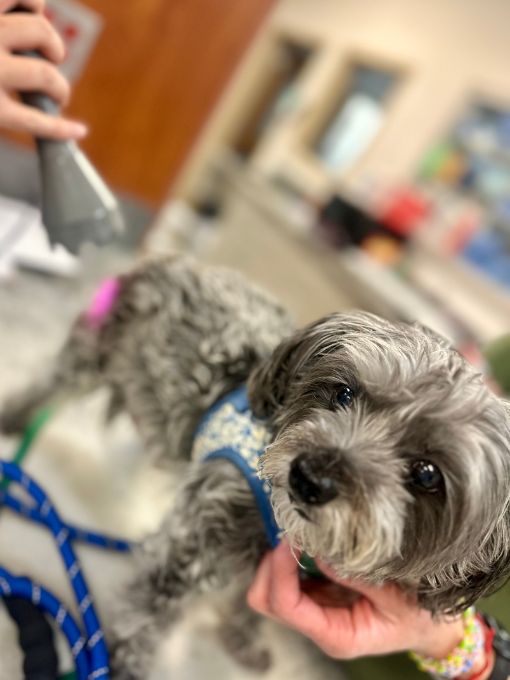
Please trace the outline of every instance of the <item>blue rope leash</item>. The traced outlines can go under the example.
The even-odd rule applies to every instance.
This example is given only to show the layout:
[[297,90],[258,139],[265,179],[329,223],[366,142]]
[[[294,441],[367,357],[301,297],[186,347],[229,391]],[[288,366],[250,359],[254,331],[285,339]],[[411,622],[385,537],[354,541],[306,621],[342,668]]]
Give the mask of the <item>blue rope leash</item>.
[[[70,524],[66,524],[69,534],[70,540],[89,544],[100,548],[113,550],[119,552],[130,552],[134,546],[131,543],[102,534],[96,533],[80,527],[76,527]],[[7,492],[0,491],[0,505],[7,507],[19,514],[40,524],[45,525],[45,520],[36,508],[29,506]]]
[[16,464],[0,460],[0,477],[19,483],[34,501],[34,507],[25,505],[6,492],[2,492],[0,499],[9,508],[46,526],[54,536],[66,570],[80,614],[84,630],[82,631],[71,615],[52,593],[24,578],[15,577],[6,570],[0,567],[0,596],[12,595],[26,598],[53,617],[62,630],[70,646],[75,664],[79,680],[96,680],[100,678],[109,679],[109,659],[102,629],[78,560],[72,546],[72,540],[85,541],[99,547],[116,549],[124,552],[130,549],[129,543],[117,540],[70,526],[63,522],[49,498],[39,485],[32,479]]

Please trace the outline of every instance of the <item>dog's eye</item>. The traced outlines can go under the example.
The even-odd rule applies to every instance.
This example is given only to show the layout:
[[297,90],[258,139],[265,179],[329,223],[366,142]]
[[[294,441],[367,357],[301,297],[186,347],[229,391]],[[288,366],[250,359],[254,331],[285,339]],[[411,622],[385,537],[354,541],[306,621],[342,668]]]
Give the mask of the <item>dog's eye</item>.
[[410,480],[412,484],[420,489],[429,493],[435,493],[440,490],[443,484],[443,477],[438,467],[430,461],[424,460],[413,462],[410,472]]
[[349,386],[345,385],[340,385],[337,389],[335,395],[335,406],[339,406],[343,408],[349,408],[352,404],[354,400],[355,396],[353,390]]

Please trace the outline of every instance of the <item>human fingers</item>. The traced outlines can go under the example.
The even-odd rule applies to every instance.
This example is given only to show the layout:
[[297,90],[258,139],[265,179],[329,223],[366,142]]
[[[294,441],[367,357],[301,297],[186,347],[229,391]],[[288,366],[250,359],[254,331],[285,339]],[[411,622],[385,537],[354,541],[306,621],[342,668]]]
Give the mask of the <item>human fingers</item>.
[[29,57],[20,57],[8,55],[0,59],[0,87],[7,92],[40,92],[45,94],[62,106],[68,102],[70,95],[70,85],[64,77],[53,65],[46,61]]
[[361,596],[353,607],[339,607],[337,602],[332,606],[322,606],[306,593],[302,591],[303,584],[299,577],[298,565],[288,544],[283,543],[267,555],[250,590],[248,600],[251,606],[261,613],[271,617],[300,632],[312,640],[329,655],[336,658],[352,658],[366,652],[367,647],[364,638],[367,630],[373,645],[378,633],[373,621],[374,611],[369,601]]
[[17,7],[22,7],[31,11],[35,13],[42,13],[44,9],[45,5],[45,0],[0,0],[0,13],[4,13],[9,11]]
[[286,541],[282,541],[273,551],[270,562],[271,577],[269,594],[270,604],[273,609],[277,611],[293,610],[299,603],[301,596],[299,585],[299,566],[290,546]]
[[16,131],[27,132],[37,137],[65,140],[70,139],[82,139],[88,132],[87,127],[82,123],[57,116],[53,116],[42,112],[34,108],[13,100],[4,93],[0,93],[0,126]]
[[249,606],[260,614],[270,616],[269,605],[269,581],[271,573],[271,566],[270,564],[272,553],[267,553],[262,560],[258,568],[254,579],[247,593],[247,602]]
[[[304,619],[302,609],[306,605],[299,590],[298,566],[288,544],[283,541],[280,545],[264,557],[248,593],[248,604],[259,613],[269,616],[291,627],[296,628],[307,635],[308,625],[305,632],[302,626]],[[310,605],[317,606],[312,603],[310,599]]]
[[23,13],[11,13],[0,16],[0,47],[7,52],[36,50],[52,62],[59,63],[65,58],[66,50],[65,45],[61,37],[49,21],[43,16],[39,14]]
[[288,542],[283,541],[273,552],[270,561],[271,572],[269,578],[268,606],[270,611],[275,618],[289,626],[314,639],[321,636],[326,623],[322,608],[301,589],[301,581],[299,573],[299,566]]
[[[437,639],[456,637],[458,628],[458,621],[443,622],[434,619],[428,611],[421,608],[415,596],[393,583],[376,585],[357,580],[338,579],[327,565],[320,563],[320,569],[340,584],[359,595],[350,608],[351,628],[355,633],[355,640],[352,646],[361,654],[397,652],[405,649],[436,646]],[[335,614],[329,609],[326,613],[330,616],[334,627]]]
[[339,578],[335,573],[332,568],[319,560],[318,565],[322,573],[328,578],[343,587],[368,599],[380,611],[390,616],[393,612],[396,616],[401,616],[404,611],[415,612],[418,608],[417,599],[393,583],[375,584],[359,580]]
[[275,618],[307,636],[327,654],[336,658],[354,658],[364,651],[363,630],[374,630],[373,609],[369,601],[364,597],[359,597],[352,606],[339,606],[339,602],[335,600],[331,606],[319,604],[303,590],[303,584],[300,578],[295,558],[288,544],[283,544],[272,554],[269,599],[269,608]]
[[357,592],[327,578],[317,578],[313,577],[302,580],[301,585],[301,589],[317,603],[322,606],[335,607],[350,607],[361,595]]

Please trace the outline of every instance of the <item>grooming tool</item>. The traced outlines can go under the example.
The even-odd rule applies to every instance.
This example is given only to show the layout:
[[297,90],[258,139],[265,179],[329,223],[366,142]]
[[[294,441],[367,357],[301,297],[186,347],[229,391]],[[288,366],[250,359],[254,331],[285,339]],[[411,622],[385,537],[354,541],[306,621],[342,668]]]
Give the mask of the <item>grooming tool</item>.
[[[51,245],[60,244],[72,253],[77,254],[84,242],[91,242],[99,246],[104,245],[122,234],[125,228],[124,219],[116,198],[83,152],[74,141],[64,141],[36,138],[42,190],[42,220]],[[23,102],[50,115],[58,115],[61,108],[50,98],[42,93],[20,93]],[[37,51],[24,51],[19,54],[29,57],[44,59],[43,55]],[[26,8],[18,5],[9,12],[31,12]]]
[[[116,198],[85,155],[74,141],[64,141],[36,138],[42,189],[42,221],[52,245],[61,244],[73,254],[77,254],[82,244],[87,241],[100,245],[104,245],[122,234],[124,230],[124,220]],[[36,93],[22,93],[22,98],[25,103],[51,115],[57,115],[60,109],[49,97]],[[26,56],[42,58],[37,52],[29,52]]]

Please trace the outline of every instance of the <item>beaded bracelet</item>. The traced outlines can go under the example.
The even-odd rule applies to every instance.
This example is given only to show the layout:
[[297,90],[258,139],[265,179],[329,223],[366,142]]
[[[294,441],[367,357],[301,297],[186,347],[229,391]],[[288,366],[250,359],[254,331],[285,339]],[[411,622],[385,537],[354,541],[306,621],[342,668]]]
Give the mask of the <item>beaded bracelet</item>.
[[418,665],[419,669],[436,677],[446,680],[450,680],[470,671],[484,646],[484,634],[481,624],[476,615],[475,608],[471,607],[462,614],[464,626],[464,635],[458,646],[444,659],[437,659],[420,655],[414,652],[410,652],[410,657]]

